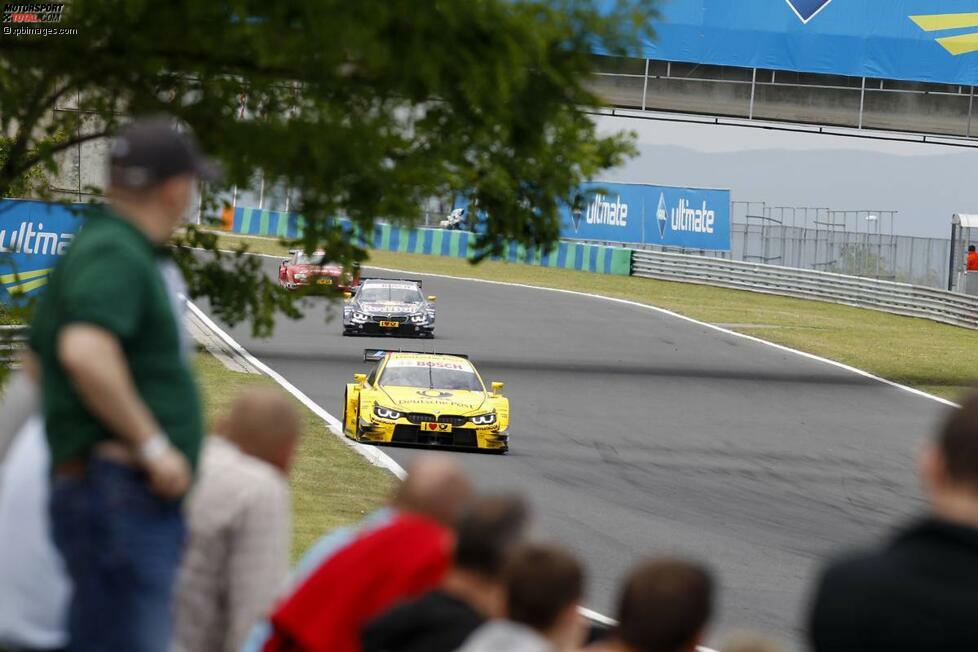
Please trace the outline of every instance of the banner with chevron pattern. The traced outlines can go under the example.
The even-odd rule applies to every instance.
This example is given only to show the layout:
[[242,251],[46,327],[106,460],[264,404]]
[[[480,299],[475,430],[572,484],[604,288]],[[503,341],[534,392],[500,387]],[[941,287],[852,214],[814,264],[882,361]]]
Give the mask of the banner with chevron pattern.
[[661,19],[655,23],[656,39],[645,43],[639,56],[659,60],[851,76],[978,86],[978,0],[671,0],[661,3]]

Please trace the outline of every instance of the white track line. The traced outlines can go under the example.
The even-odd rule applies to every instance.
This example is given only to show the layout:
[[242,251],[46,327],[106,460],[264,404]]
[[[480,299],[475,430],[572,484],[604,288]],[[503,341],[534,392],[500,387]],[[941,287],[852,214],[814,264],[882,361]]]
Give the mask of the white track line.
[[387,469],[400,479],[405,478],[405,471],[395,460],[379,449],[371,446],[360,446],[345,436],[341,422],[286,379],[255,357],[216,324],[192,302],[188,302],[189,309],[232,349],[276,382],[291,395],[297,399],[324,421],[331,432],[372,464]]
[[782,345],[683,315],[667,309],[635,301],[578,291],[525,284],[467,277],[411,271],[371,266],[364,266],[368,268],[382,271],[445,278],[497,285],[541,290],[598,299],[645,309],[695,324],[726,334],[745,339],[839,368],[847,371],[931,400],[950,406],[957,407],[956,403],[928,393],[881,377],[861,369],[833,360]]

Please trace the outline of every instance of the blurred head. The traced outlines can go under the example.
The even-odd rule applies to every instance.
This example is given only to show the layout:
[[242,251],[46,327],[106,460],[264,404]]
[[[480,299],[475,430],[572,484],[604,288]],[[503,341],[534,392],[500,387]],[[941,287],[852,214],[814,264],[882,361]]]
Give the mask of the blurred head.
[[920,472],[923,486],[932,505],[938,512],[971,508],[978,514],[978,394],[972,394],[963,401],[961,407],[952,409],[945,419],[937,438],[926,447],[921,457]]
[[475,499],[458,521],[452,569],[445,581],[444,588],[457,594],[464,590],[463,598],[479,611],[490,618],[502,616],[504,602],[505,568],[514,550],[523,542],[528,524],[528,508],[521,498],[513,496],[491,496]]
[[580,563],[569,553],[559,547],[529,544],[515,550],[506,568],[505,576],[506,588],[506,610],[509,620],[526,625],[542,634],[552,642],[557,650],[577,650],[583,641],[585,630],[583,619],[577,611],[583,592],[583,573]]
[[713,583],[710,574],[702,567],[682,560],[658,559],[643,562],[633,568],[627,577],[619,599],[617,638],[630,647],[643,652],[692,652],[702,639],[713,609]]
[[301,431],[301,423],[298,411],[287,395],[280,391],[268,388],[255,389],[243,391],[234,402],[230,411],[218,430],[221,434],[240,448],[244,453],[265,461],[287,474],[290,467]]
[[969,245],[968,247],[968,251],[971,252],[975,252],[976,250],[976,246],[974,245]]
[[471,500],[473,491],[470,481],[460,466],[452,457],[442,454],[425,454],[415,458],[408,467],[405,479],[398,486],[391,502],[392,506],[401,510],[421,514],[450,527],[454,527],[466,506]]
[[197,179],[216,180],[219,175],[218,167],[201,154],[196,142],[190,134],[179,130],[174,119],[163,116],[138,119],[120,129],[112,141],[110,153],[108,195],[118,213],[134,222],[153,241],[162,242],[169,238],[187,212],[196,193]]
[[475,499],[464,512],[456,528],[456,543],[453,558],[455,567],[477,574],[484,578],[502,581],[504,569],[513,550],[523,541],[528,525],[528,509],[524,500],[516,496],[489,496]]

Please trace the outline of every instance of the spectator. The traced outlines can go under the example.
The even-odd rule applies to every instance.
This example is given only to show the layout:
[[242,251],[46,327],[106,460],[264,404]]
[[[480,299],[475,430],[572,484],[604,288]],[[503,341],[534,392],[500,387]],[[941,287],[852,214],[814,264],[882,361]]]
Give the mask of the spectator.
[[441,455],[423,455],[413,462],[389,507],[371,515],[355,528],[345,528],[327,535],[313,546],[298,566],[293,590],[279,602],[268,621],[257,626],[244,649],[268,652],[356,652],[361,649],[359,639],[363,624],[399,600],[416,596],[438,584],[448,569],[453,541],[452,528],[471,496],[471,484],[452,457]]
[[968,251],[966,265],[967,271],[978,271],[978,252],[975,245],[968,245]]
[[661,559],[642,562],[629,573],[620,595],[618,611],[618,624],[608,642],[589,648],[595,652],[692,652],[702,641],[713,610],[713,582],[708,572],[700,566],[679,560]]
[[477,500],[458,523],[452,568],[438,587],[415,600],[404,602],[368,624],[363,630],[363,652],[454,652],[486,619],[501,616],[504,590],[504,567],[513,549],[521,541],[526,525],[527,511],[522,499],[507,497],[492,497]]
[[978,600],[978,395],[972,395],[946,418],[939,436],[920,456],[920,476],[930,513],[907,527],[882,548],[829,564],[819,582],[809,623],[809,637],[815,651],[842,650],[857,652],[919,650],[961,651],[978,649],[978,619],[975,611]]
[[572,555],[558,548],[536,545],[529,545],[516,552],[506,570],[506,620],[489,621],[474,632],[458,652],[571,652],[579,649],[584,639],[585,625],[578,611],[583,589],[583,573],[580,565]]
[[[8,456],[0,468],[0,532],[5,533],[0,539],[0,650],[39,651],[61,649],[67,644],[66,615],[70,589],[62,561],[49,537],[49,523],[47,506],[49,453],[41,420],[35,416],[26,421],[12,441]],[[5,418],[11,414],[9,400],[13,398],[7,391],[1,411]],[[3,423],[3,430],[13,424]]]
[[138,120],[119,131],[110,151],[109,207],[96,208],[55,268],[37,307],[29,342],[39,361],[43,412],[52,458],[51,518],[53,535],[74,587],[68,618],[70,649],[151,652],[169,647],[171,594],[184,535],[179,499],[188,487],[202,436],[200,403],[189,365],[188,349],[177,311],[179,278],[163,247],[191,204],[196,177],[213,177],[214,170],[188,135],[178,133],[167,119]]
[[189,496],[186,510],[189,536],[177,581],[175,620],[175,649],[184,652],[213,652],[239,650],[254,623],[266,613],[288,576],[291,533],[291,504],[287,476],[300,431],[300,418],[291,401],[281,392],[257,388],[242,394],[235,402],[227,419],[214,435],[206,440],[201,457],[198,482]]

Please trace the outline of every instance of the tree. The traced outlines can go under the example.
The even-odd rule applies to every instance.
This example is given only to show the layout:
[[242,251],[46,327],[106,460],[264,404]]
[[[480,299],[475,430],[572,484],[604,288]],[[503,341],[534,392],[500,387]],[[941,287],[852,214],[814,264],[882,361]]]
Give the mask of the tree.
[[[0,44],[0,133],[9,135],[7,155],[0,165],[0,197],[26,172],[38,164],[51,166],[58,151],[110,134],[126,116],[162,112],[173,114],[193,127],[204,148],[226,164],[228,184],[244,184],[260,169],[269,183],[290,187],[307,222],[301,246],[325,248],[329,258],[349,265],[366,255],[329,217],[342,214],[365,230],[379,217],[409,224],[426,198],[464,193],[480,206],[481,232],[476,245],[476,260],[500,252],[506,240],[530,247],[551,245],[559,235],[558,209],[580,183],[634,154],[629,134],[599,135],[586,110],[602,103],[586,86],[596,51],[620,55],[651,35],[652,0],[277,0],[273,2],[249,0],[72,0],[59,27],[78,29],[73,37],[4,36]],[[207,296],[224,320],[251,319],[256,330],[268,333],[274,309],[296,314],[293,305],[241,257],[234,269],[184,253],[180,258],[196,295]],[[183,243],[213,248],[213,239],[192,229]],[[78,111],[53,111],[70,100]]]

